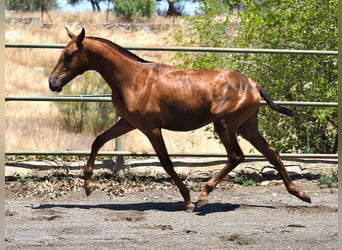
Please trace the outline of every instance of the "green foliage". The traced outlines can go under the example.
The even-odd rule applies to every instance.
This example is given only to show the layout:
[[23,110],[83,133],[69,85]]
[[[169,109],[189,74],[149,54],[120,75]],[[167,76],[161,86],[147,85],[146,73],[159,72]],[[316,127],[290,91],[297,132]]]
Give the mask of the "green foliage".
[[123,0],[113,0],[114,7],[114,11],[117,15],[125,20],[130,20],[138,18],[150,18],[154,12],[155,10],[155,1],[153,0],[129,0],[131,1]]
[[[245,9],[237,14],[229,12],[229,8],[222,7],[224,3],[212,0],[205,0],[205,15],[188,17],[187,26],[179,28],[176,37],[179,44],[183,46],[237,47],[244,48],[294,49],[313,50],[337,50],[337,0],[326,1],[323,8],[321,1],[297,0],[284,1],[276,0],[266,0],[262,2],[251,0],[244,1]],[[337,57],[321,55],[287,55],[265,54],[212,54],[206,53],[190,54],[178,53],[177,58],[183,62],[179,67],[189,67],[197,69],[231,69],[244,73],[262,85],[274,100],[337,102]],[[337,149],[337,110],[333,108],[294,108],[297,115],[293,118],[285,117],[273,111],[268,107],[261,107],[260,112],[260,129],[264,134],[267,140],[280,151],[287,152],[335,153]]]
[[[184,46],[192,46],[196,45],[204,47],[229,47],[230,35],[230,15],[228,15],[229,5],[224,1],[206,0],[202,2],[204,5],[203,10],[205,14],[187,17],[182,17],[187,21],[185,25],[179,25],[177,30],[175,33],[174,38],[179,45]],[[175,59],[180,59],[181,64],[177,65],[182,68],[205,69],[217,69],[224,68],[225,64],[225,59],[223,55],[219,53],[198,53],[194,54],[181,52],[176,54]]]
[[25,185],[31,184],[35,183],[39,181],[39,177],[35,176],[23,175],[21,175],[19,179],[20,182]]
[[[321,1],[296,0],[282,1],[273,0],[257,4],[253,1],[248,1],[247,11],[241,15],[241,28],[237,43],[239,47],[300,49],[317,50],[337,50],[337,29],[336,25],[337,9],[337,0],[325,2],[325,6],[323,9]],[[316,101],[337,102],[337,58],[329,56],[286,55],[260,55],[258,56],[249,56],[248,63],[242,63],[238,58],[234,60],[233,65],[253,78],[264,86],[272,97],[278,100],[301,101]],[[282,151],[289,151],[293,149],[300,152],[327,153],[335,153],[337,149],[337,109],[296,108],[297,115],[294,119],[282,118],[269,109],[263,109],[261,113],[263,117],[260,122],[267,138],[270,142]],[[284,128],[278,125],[283,124]],[[279,129],[274,130],[275,126]]]
[[[65,129],[78,133],[87,133],[97,135],[102,132],[111,125],[114,125],[115,111],[111,102],[71,102],[67,103],[57,103],[58,108],[62,116]],[[77,79],[71,84],[64,87],[63,91],[67,94],[76,94],[85,95],[110,93],[110,89],[103,79],[98,76],[95,72],[85,72],[83,77]]]
[[248,173],[244,171],[240,171],[242,172],[237,173],[233,180],[233,182],[237,183],[241,185],[248,186],[256,186],[257,184],[257,183],[252,177],[253,175]]
[[[24,11],[34,11],[41,10],[42,5],[42,1],[40,0],[5,0],[5,7],[7,10]],[[55,0],[44,0],[44,5],[45,9],[53,9],[57,8],[57,1]]]
[[326,186],[331,187],[337,184],[338,184],[338,171],[333,171],[331,176],[326,175],[328,174],[322,173],[319,175],[319,181],[320,185],[328,185]]

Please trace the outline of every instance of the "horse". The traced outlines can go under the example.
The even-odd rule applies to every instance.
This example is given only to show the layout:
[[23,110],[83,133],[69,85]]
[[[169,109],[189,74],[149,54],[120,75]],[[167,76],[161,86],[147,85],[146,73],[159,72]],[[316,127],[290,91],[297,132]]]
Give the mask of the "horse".
[[[87,196],[100,187],[91,180],[96,156],[99,150],[105,143],[134,129],[138,129],[148,138],[156,153],[162,166],[178,188],[184,200],[184,211],[191,211],[208,203],[208,196],[225,176],[244,160],[244,155],[237,141],[238,133],[253,145],[278,171],[288,192],[303,201],[311,203],[311,199],[307,192],[303,192],[292,182],[276,149],[270,146],[258,130],[258,114],[259,104],[261,96],[273,110],[284,115],[293,116],[294,112],[287,108],[274,103],[263,88],[250,78],[241,73],[229,70],[200,70],[180,69],[164,64],[147,61],[113,42],[102,38],[86,36],[84,27],[77,36],[66,28],[67,35],[71,39],[64,48],[49,78],[49,87],[51,91],[58,92],[62,91],[63,87],[75,77],[89,70],[96,70],[112,89],[111,99],[114,107],[120,118],[112,127],[96,137],[91,147],[91,151],[84,169],[84,188]],[[206,183],[199,195],[197,203],[193,203],[190,198],[190,192],[176,172],[170,159],[162,134],[162,129],[174,131],[190,131],[206,125],[213,123],[214,129],[221,141],[227,153],[227,160],[225,166]]]

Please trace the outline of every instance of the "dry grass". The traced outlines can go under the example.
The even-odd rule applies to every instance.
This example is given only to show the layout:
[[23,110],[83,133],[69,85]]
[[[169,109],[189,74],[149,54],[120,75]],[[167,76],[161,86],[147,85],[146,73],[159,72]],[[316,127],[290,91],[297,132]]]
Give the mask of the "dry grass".
[[[21,14],[10,12],[5,15],[7,20],[5,34],[5,41],[11,43],[42,43],[51,44],[60,43],[64,44],[69,40],[63,28],[66,26],[76,33],[84,26],[88,35],[103,37],[114,41],[124,46],[170,46],[174,45],[166,42],[172,35],[172,28],[160,28],[148,31],[115,29],[111,24],[120,22],[114,16],[109,16],[109,22],[105,25],[105,13],[63,14],[56,12],[49,13],[53,23],[42,25],[40,21],[40,13]],[[67,133],[60,125],[61,119],[55,104],[46,102],[11,102],[6,104],[6,121],[5,146],[6,150],[89,150],[95,136]],[[60,51],[51,49],[9,49],[5,50],[6,56],[6,81],[5,92],[6,96],[15,95],[40,95],[51,94],[48,88],[47,78],[59,55]],[[165,131],[165,138],[169,151],[175,153],[180,152],[189,153],[193,152],[216,153],[224,152],[220,144],[213,139],[208,140],[205,130],[201,129],[186,133],[180,133]],[[154,152],[146,137],[137,131],[125,135],[125,142],[126,150]],[[161,62],[170,62],[171,53],[145,52],[134,52],[146,59]],[[168,18],[155,17],[148,21],[154,26],[167,25],[180,21]],[[115,142],[108,142],[102,150],[112,150]],[[32,18],[30,23],[24,23],[28,18]]]

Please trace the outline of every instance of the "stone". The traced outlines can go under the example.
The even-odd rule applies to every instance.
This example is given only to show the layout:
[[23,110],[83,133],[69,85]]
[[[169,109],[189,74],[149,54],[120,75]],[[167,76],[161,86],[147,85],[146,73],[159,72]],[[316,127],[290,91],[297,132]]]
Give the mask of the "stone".
[[300,166],[298,165],[287,165],[289,166],[285,166],[285,167],[287,171],[289,176],[292,177],[298,176],[302,176],[302,170]]
[[265,178],[272,178],[276,177],[277,173],[277,169],[276,171],[273,167],[265,166],[267,167],[264,167],[261,171],[262,176]]

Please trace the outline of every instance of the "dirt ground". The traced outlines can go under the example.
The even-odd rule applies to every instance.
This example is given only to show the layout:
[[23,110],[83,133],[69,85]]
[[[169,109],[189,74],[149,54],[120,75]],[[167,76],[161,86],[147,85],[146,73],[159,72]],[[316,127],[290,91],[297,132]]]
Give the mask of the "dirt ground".
[[[111,181],[102,181],[103,188],[86,197],[82,189],[82,180],[76,178],[69,180],[69,184],[62,185],[63,181],[50,179],[36,183],[13,181],[6,181],[5,224],[5,249],[206,249],[337,249],[338,216],[337,212],[338,200],[337,188],[320,187],[316,180],[301,179],[295,181],[302,189],[310,192],[313,204],[307,204],[288,194],[283,185],[255,186],[242,186],[229,181],[223,183],[211,194],[209,204],[192,213],[184,213],[182,199],[176,188],[169,181],[149,182],[133,182],[116,185]],[[192,198],[195,202],[198,196],[201,184],[192,186]],[[59,183],[57,190],[55,184]]]

